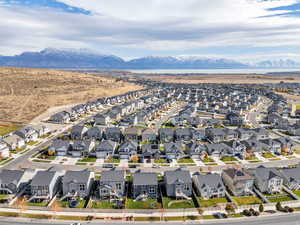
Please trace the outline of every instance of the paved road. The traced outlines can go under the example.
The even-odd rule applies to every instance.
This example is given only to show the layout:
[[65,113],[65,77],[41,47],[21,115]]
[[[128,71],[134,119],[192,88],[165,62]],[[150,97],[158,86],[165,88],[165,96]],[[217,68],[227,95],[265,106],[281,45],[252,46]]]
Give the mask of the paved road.
[[[244,225],[300,225],[300,214],[289,214],[285,215],[265,217],[249,218],[235,219],[233,220],[229,219],[216,221],[216,220],[212,221],[208,221],[178,222],[150,222],[158,225],[193,224],[201,224],[208,225],[212,224],[223,225],[237,225],[242,223]],[[20,218],[10,218],[0,217],[0,225],[60,225],[71,224],[71,222],[60,221],[50,220],[51,221],[45,220],[31,220]],[[89,225],[87,224],[96,225],[105,225],[109,224],[113,225],[128,224],[134,224],[138,225],[151,224],[149,223],[136,222],[136,223],[131,222],[113,221],[93,221],[91,222],[82,222],[81,225]]]

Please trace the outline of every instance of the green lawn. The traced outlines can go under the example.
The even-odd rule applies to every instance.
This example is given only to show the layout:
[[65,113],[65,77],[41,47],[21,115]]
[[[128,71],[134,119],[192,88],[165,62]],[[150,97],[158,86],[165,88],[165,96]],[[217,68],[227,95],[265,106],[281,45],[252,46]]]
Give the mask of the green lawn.
[[148,199],[145,201],[134,201],[133,199],[129,198],[127,198],[125,206],[128,209],[155,209],[160,208],[158,203],[157,200],[158,199]]
[[116,158],[110,158],[108,159],[107,159],[103,162],[108,163],[120,163],[120,159]]
[[21,126],[16,126],[12,125],[14,126],[0,126],[0,136],[3,136],[15,131],[21,128]]
[[76,162],[80,163],[92,163],[96,162],[97,158],[93,157],[85,157],[87,158],[80,159]]
[[211,158],[206,158],[202,160],[203,163],[207,163],[216,162]]
[[0,161],[0,165],[4,165],[13,160],[15,159],[13,158],[9,158],[5,159],[1,159]]
[[274,158],[275,156],[270,152],[265,152],[261,154],[263,155],[262,156],[265,158],[269,159],[270,158]]
[[295,190],[297,191],[293,191],[293,193],[300,197],[300,190]]
[[254,161],[255,159],[255,161],[259,159],[254,155],[249,155],[251,156],[246,157],[246,160],[249,161]]
[[51,133],[46,134],[39,137],[43,139],[46,138],[47,138],[51,136]]
[[254,196],[245,196],[241,197],[232,197],[236,202],[239,206],[242,205],[246,205],[261,204],[262,202],[258,197]]
[[8,198],[9,195],[3,194],[0,195],[0,200],[4,200]]
[[221,160],[221,161],[226,162],[238,161],[237,160],[236,158],[231,156],[232,157],[224,156],[226,157],[222,157]]
[[154,160],[154,163],[167,163],[167,160],[165,159],[158,159]]
[[52,155],[54,156],[50,156],[47,154],[41,154],[36,158],[40,159],[53,160],[55,160],[56,156]]
[[29,206],[41,207],[45,207],[49,204],[48,203],[47,201],[43,201],[38,203],[32,202],[27,202],[28,207]]
[[200,206],[203,207],[211,207],[215,206],[220,203],[226,203],[228,202],[226,198],[212,198],[208,200],[205,200],[199,197],[198,199],[200,203]]
[[193,164],[195,162],[190,158],[183,158],[178,160],[177,159],[177,163],[189,164]]
[[27,145],[32,146],[35,145],[36,145],[40,142],[36,141],[30,141],[25,144]]
[[293,200],[293,198],[289,196],[291,195],[287,194],[289,193],[283,192],[279,194],[264,194],[270,202],[276,203],[278,202],[282,202],[289,201]]
[[[163,207],[167,209],[172,209],[181,208],[179,209],[186,208],[195,208],[194,202],[191,200],[178,200],[178,202],[174,199],[167,197],[163,197]],[[172,202],[175,202],[170,205],[169,204],[170,202],[174,201]]]
[[87,163],[81,162],[76,162],[75,166],[76,165],[83,166],[83,165],[87,165]]
[[113,209],[115,208],[115,204],[111,203],[108,201],[93,201],[91,207],[91,208],[104,209]]
[[[60,207],[67,208],[69,208],[70,201],[60,201],[59,203]],[[75,208],[84,208],[86,201],[87,200],[79,200],[79,205]]]
[[210,166],[215,166],[219,164],[215,162],[210,162],[212,163],[205,163],[205,165]]

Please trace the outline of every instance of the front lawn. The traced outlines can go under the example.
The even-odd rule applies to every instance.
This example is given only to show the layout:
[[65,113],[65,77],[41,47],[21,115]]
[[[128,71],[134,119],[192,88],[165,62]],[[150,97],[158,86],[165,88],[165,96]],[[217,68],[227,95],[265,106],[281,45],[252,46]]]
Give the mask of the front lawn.
[[293,193],[300,197],[300,190],[295,190],[297,191],[293,191]]
[[25,144],[27,145],[32,146],[35,145],[36,145],[40,142],[36,141],[30,141]]
[[277,194],[264,194],[270,202],[276,203],[279,202],[292,201],[293,199],[288,193],[284,192]]
[[189,164],[193,164],[195,162],[190,158],[182,158],[178,160],[177,159],[177,163]]
[[93,157],[85,157],[87,158],[80,159],[76,162],[80,163],[92,163],[96,162],[97,158]]
[[9,195],[5,194],[0,194],[0,200],[3,200],[8,199]]
[[243,196],[241,197],[232,197],[239,206],[242,205],[248,205],[261,204],[262,202],[258,197],[254,196]]
[[199,196],[198,200],[200,204],[200,207],[213,207],[217,205],[218,204],[222,203],[226,203],[228,202],[226,198],[210,198],[212,199],[205,200],[200,197]]
[[[61,207],[66,208],[70,208],[69,205],[70,205],[70,201],[59,201],[60,208]],[[78,200],[79,203],[77,207],[75,208],[84,208],[86,203],[86,200]]]
[[193,200],[177,200],[167,197],[163,197],[163,207],[167,209],[176,209],[180,208],[178,209],[189,208],[195,208],[195,206]]
[[154,162],[155,163],[159,164],[162,163],[167,163],[167,160],[165,159],[155,159]]
[[221,158],[221,161],[225,162],[229,162],[236,161],[238,160],[234,157],[230,156],[225,156]]
[[211,163],[216,162],[211,158],[206,158],[201,161],[204,163]]
[[254,155],[249,155],[251,156],[246,157],[246,160],[250,161],[254,161],[255,159],[255,161],[259,159]]
[[134,201],[133,199],[129,198],[127,198],[125,206],[128,209],[154,209],[161,208],[157,201],[157,199],[148,199],[144,201]]
[[116,204],[112,203],[108,201],[93,201],[91,207],[91,208],[102,209],[114,209],[116,208]]
[[261,154],[263,155],[262,156],[265,158],[269,159],[270,158],[274,158],[275,156],[270,152],[265,152]]
[[116,163],[114,164],[120,163],[120,159],[116,158],[109,158],[107,159],[103,162],[108,163]]
[[48,203],[47,201],[43,201],[41,202],[27,202],[28,207],[29,206],[41,207],[45,207],[49,204]]

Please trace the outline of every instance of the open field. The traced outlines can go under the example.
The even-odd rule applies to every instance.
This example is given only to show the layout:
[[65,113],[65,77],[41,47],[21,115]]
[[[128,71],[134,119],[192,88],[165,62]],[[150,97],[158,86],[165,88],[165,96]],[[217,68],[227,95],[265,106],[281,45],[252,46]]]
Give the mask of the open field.
[[5,122],[10,121],[27,123],[50,108],[59,106],[83,103],[102,97],[117,95],[130,91],[141,89],[139,86],[121,81],[117,81],[112,78],[108,78],[97,75],[93,75],[74,72],[50,70],[38,69],[10,68],[0,68],[0,119]]
[[287,76],[289,75],[282,76],[260,75],[250,75],[236,74],[230,75],[232,74],[224,75],[226,74],[221,75],[217,74],[212,74],[210,75],[199,75],[179,76],[181,75],[175,76],[164,75],[158,76],[147,76],[147,78],[158,81],[162,81],[174,83],[226,83],[235,84],[239,83],[250,84],[275,83],[280,83],[281,81],[286,82],[300,82],[300,77],[296,76]]

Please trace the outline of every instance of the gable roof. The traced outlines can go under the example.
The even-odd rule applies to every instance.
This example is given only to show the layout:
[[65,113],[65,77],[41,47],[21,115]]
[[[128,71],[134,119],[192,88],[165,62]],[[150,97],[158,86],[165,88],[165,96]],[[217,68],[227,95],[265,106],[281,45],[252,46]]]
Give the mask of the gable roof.
[[158,185],[157,175],[156,173],[146,172],[138,172],[133,175],[133,185]]
[[178,169],[177,170],[171,171],[167,171],[164,173],[166,184],[183,183],[192,183],[192,179],[189,171]]
[[121,170],[110,170],[108,171],[103,171],[101,174],[100,182],[125,182],[125,172]]
[[90,177],[91,172],[88,170],[85,170],[81,171],[67,171],[64,176],[63,179],[63,183],[68,183],[72,182],[77,183],[87,183]]

